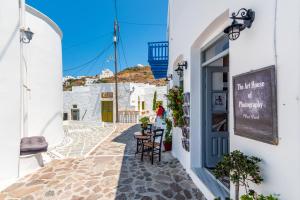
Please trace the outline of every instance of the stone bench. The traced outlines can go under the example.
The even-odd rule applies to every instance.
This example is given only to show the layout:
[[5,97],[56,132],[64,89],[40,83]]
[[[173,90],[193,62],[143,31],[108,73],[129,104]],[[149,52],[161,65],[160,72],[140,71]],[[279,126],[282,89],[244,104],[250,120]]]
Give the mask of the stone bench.
[[22,157],[26,157],[35,156],[38,162],[38,163],[42,168],[44,165],[42,154],[43,152],[47,152],[48,146],[48,144],[43,136],[36,136],[32,137],[26,137],[21,139],[20,148],[20,156]]

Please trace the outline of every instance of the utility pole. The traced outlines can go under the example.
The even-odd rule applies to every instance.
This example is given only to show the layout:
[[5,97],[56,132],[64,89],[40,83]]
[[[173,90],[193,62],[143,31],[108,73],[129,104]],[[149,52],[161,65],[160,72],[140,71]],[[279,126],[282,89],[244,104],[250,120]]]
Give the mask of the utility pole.
[[118,26],[117,19],[115,19],[114,24],[114,49],[115,65],[115,101],[116,117],[116,123],[118,123],[119,121],[118,102],[118,76],[117,78],[118,72],[117,51],[117,47],[118,37],[117,39]]

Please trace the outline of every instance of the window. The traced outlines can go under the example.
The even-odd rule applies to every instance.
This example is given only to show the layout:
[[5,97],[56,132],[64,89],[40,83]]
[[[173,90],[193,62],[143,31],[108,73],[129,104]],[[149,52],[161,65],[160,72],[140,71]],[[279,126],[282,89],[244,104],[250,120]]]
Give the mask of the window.
[[63,119],[64,121],[68,120],[68,113],[63,113]]
[[145,110],[145,101],[142,101],[142,110]]
[[226,35],[224,35],[222,36],[210,45],[210,46],[203,50],[202,55],[202,63],[206,63],[206,62],[211,60],[218,55],[225,51],[229,49],[229,41]]
[[77,108],[79,107],[75,104],[74,103],[73,108],[77,109],[75,108]]

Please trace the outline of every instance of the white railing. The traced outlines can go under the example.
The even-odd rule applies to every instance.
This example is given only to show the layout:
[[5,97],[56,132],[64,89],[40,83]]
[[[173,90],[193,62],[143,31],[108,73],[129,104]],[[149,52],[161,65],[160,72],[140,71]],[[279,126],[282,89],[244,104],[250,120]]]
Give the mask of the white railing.
[[122,123],[138,123],[139,117],[139,112],[137,111],[119,111],[119,122]]

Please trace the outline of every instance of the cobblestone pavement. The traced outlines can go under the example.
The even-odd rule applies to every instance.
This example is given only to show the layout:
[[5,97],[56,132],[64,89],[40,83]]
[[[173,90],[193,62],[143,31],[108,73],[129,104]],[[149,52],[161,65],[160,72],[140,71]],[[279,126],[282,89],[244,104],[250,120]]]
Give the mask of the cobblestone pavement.
[[62,160],[55,160],[49,163],[43,168],[23,178],[0,193],[0,199],[45,200],[112,200],[130,200],[134,199],[149,200],[160,200],[169,199],[182,200],[187,199],[198,200],[205,200],[203,194],[197,189],[178,161],[168,153],[163,153],[161,163],[156,162],[152,166],[149,159],[145,158],[144,162],[140,162],[140,157],[134,157],[135,142],[133,139],[133,133],[139,128],[135,126],[120,124],[114,133],[109,137],[88,157],[74,158],[70,158]]
[[101,127],[99,123],[74,122],[71,121],[64,125],[64,132],[65,136],[61,144],[49,150],[46,154],[53,159],[54,158],[72,158],[81,157],[86,155],[94,148],[107,136],[114,130],[114,126],[110,124],[107,124]]

